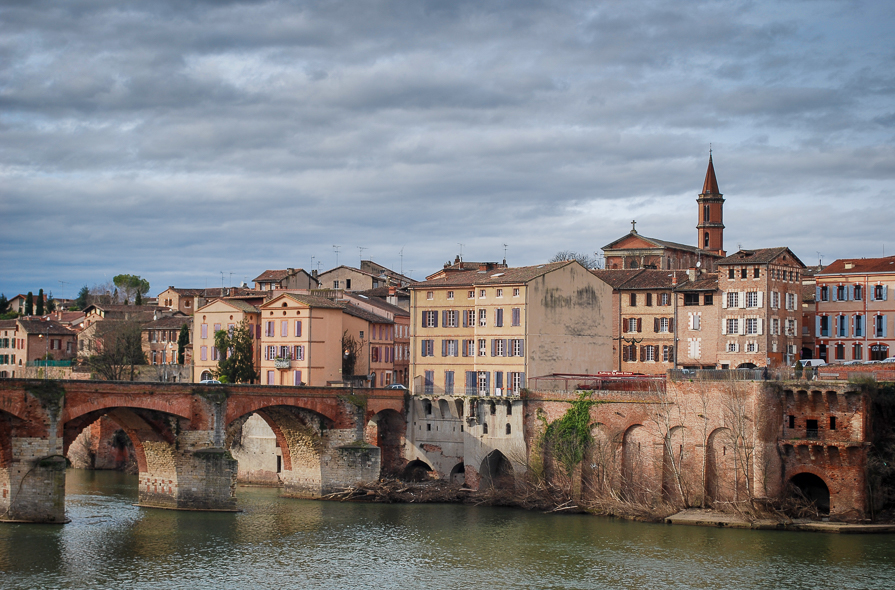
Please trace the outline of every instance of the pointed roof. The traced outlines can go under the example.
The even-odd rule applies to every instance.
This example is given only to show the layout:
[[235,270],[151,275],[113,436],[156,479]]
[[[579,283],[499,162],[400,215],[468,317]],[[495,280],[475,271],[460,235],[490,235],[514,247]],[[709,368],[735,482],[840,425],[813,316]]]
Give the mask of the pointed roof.
[[701,194],[721,194],[718,185],[713,165],[712,156],[710,152],[710,157],[703,189]]

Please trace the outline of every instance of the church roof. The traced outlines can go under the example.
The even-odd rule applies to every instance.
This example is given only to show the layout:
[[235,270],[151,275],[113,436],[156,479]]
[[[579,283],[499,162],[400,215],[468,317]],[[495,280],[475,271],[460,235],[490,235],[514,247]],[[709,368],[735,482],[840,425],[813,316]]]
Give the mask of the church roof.
[[710,156],[703,189],[701,194],[720,194],[714,168],[711,153]]

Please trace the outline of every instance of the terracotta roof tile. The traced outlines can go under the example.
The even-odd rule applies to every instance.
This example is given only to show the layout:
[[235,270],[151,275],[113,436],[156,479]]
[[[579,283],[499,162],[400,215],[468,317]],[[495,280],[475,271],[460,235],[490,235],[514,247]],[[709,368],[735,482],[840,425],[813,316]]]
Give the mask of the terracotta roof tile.
[[580,264],[574,261],[561,261],[563,262],[549,263],[535,266],[493,269],[489,271],[481,271],[475,270],[451,272],[442,277],[411,284],[408,289],[422,289],[431,287],[454,286],[479,286],[509,284],[521,284],[532,280],[545,274],[571,264]]
[[[835,261],[814,276],[822,276],[834,274],[853,274],[884,273],[895,272],[895,256],[880,258],[840,259]],[[850,264],[851,268],[847,268]]]
[[713,165],[712,157],[710,153],[710,157],[703,189],[701,193],[706,195],[710,194],[720,194],[720,193]]
[[786,247],[775,247],[750,250],[744,249],[722,259],[717,262],[718,265],[744,264],[768,264],[787,251],[803,268],[804,264]]
[[43,334],[47,333],[57,335],[72,335],[76,333],[67,327],[54,321],[47,321],[36,319],[32,319],[18,318],[18,322],[26,333],[33,334]]
[[385,317],[376,314],[360,308],[354,305],[349,304],[342,306],[344,313],[363,319],[371,323],[390,324],[394,323],[394,321]]

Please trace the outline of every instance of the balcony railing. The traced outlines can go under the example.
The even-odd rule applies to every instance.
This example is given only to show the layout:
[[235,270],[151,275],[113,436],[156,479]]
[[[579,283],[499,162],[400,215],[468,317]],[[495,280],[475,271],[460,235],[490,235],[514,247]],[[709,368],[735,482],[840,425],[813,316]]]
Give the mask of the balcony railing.
[[291,367],[291,362],[292,362],[290,358],[274,358],[274,364],[276,369],[287,369]]

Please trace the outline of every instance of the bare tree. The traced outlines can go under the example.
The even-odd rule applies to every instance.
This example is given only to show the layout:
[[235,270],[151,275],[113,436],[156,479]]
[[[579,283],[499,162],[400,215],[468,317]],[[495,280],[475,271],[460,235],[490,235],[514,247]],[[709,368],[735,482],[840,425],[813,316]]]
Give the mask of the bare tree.
[[135,321],[123,321],[119,322],[107,320],[97,324],[96,329],[95,346],[98,353],[88,358],[87,362],[92,371],[103,379],[115,381],[128,380],[133,381],[135,376],[135,366],[146,364],[146,358],[142,348],[141,325]]
[[577,261],[588,269],[596,269],[602,267],[599,259],[593,256],[583,253],[568,250],[564,250],[556,253],[549,261],[550,263],[556,262],[569,261],[573,260]]
[[[739,502],[746,499],[752,500],[754,495],[751,483],[753,478],[752,467],[754,452],[753,436],[754,432],[753,419],[749,414],[750,397],[742,384],[738,382],[729,382],[721,399],[721,406],[727,441],[734,453],[734,502]],[[741,490],[746,494],[746,498],[740,498]]]

